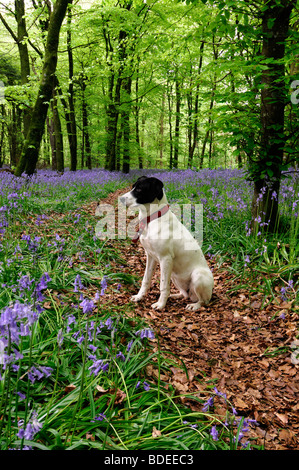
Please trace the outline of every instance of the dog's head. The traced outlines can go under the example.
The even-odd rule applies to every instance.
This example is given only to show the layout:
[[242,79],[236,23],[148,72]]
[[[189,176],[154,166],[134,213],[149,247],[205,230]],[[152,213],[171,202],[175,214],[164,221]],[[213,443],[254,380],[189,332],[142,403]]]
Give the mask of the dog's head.
[[132,186],[132,190],[120,197],[120,201],[128,207],[133,206],[143,205],[152,203],[156,199],[161,200],[163,197],[163,183],[158,178],[152,177],[141,176]]

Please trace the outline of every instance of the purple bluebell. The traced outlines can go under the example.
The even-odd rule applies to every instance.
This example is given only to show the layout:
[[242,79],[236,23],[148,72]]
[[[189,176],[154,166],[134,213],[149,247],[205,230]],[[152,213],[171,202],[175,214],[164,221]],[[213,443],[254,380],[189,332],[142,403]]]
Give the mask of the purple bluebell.
[[146,329],[138,330],[136,333],[136,335],[140,336],[141,339],[147,338],[152,339],[156,338],[155,337],[154,331],[148,328],[144,328]]

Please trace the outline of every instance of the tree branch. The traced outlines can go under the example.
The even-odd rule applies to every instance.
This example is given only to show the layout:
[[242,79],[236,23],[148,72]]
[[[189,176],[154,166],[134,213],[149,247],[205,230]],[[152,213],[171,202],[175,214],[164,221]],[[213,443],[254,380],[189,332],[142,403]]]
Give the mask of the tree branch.
[[15,33],[14,32],[10,27],[0,12],[0,18],[3,24],[7,30],[11,35],[15,42],[18,43],[18,39]]

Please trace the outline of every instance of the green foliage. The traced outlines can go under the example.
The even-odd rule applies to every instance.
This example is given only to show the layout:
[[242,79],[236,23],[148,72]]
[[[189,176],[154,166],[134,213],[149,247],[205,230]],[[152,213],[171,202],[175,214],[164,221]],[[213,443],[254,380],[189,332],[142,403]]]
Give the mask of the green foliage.
[[[107,133],[109,102],[118,115],[116,135],[117,168],[121,168],[123,155],[127,145],[124,141],[122,116],[127,112],[130,116],[130,167],[140,166],[168,167],[172,149],[177,145],[179,149],[178,167],[196,167],[243,166],[249,161],[252,173],[272,177],[274,170],[269,166],[260,169],[260,128],[261,74],[279,63],[261,56],[262,40],[260,2],[250,7],[247,2],[223,1],[213,2],[207,1],[171,2],[167,0],[144,2],[138,1],[117,3],[112,0],[99,3],[95,2],[87,10],[79,2],[72,6],[72,23],[62,27],[58,68],[58,78],[63,99],[68,100],[68,83],[67,29],[71,27],[74,64],[73,84],[76,107],[78,148],[83,149],[79,159],[85,165],[84,138],[81,127],[83,105],[82,76],[86,79],[85,99],[88,111],[88,126],[91,143],[91,156],[93,164],[103,166],[107,163]],[[39,74],[42,62],[38,52],[43,53],[45,33],[43,29],[48,20],[47,9],[27,9],[26,18],[31,25],[29,51],[34,61],[34,71],[31,75],[30,96],[26,87],[7,90],[7,96],[21,109],[26,109],[36,92],[35,76]],[[289,98],[290,78],[286,76],[286,122],[285,157],[280,169],[292,165],[296,157],[295,129],[298,106],[292,105]],[[290,38],[287,43],[284,61],[289,69],[298,53],[296,17],[291,18]],[[176,114],[175,69],[178,69],[181,95],[179,141],[174,140]],[[185,137],[197,120],[198,129],[192,162],[188,162],[188,150],[191,144]],[[65,110],[62,101],[57,101],[64,136],[66,132]],[[47,138],[41,150],[41,160],[49,163],[49,143]],[[125,92],[125,80],[131,78],[131,93]],[[69,148],[65,145],[65,166],[69,166]],[[10,35],[2,24],[2,35],[6,38]],[[8,16],[10,28],[14,28],[13,17]],[[199,98],[199,108],[195,111],[196,93]],[[199,72],[199,62],[202,54],[202,66]],[[201,51],[202,40],[205,47]],[[14,55],[12,63],[17,62]]]

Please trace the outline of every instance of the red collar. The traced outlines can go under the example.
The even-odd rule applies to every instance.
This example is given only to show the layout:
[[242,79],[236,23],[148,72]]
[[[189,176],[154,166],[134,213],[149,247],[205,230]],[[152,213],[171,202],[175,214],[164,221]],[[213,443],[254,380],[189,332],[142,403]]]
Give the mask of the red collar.
[[165,205],[162,209],[157,211],[150,215],[142,219],[139,224],[139,229],[134,236],[132,240],[133,243],[137,243],[142,233],[147,225],[152,221],[158,218],[167,213],[169,209],[169,205]]

